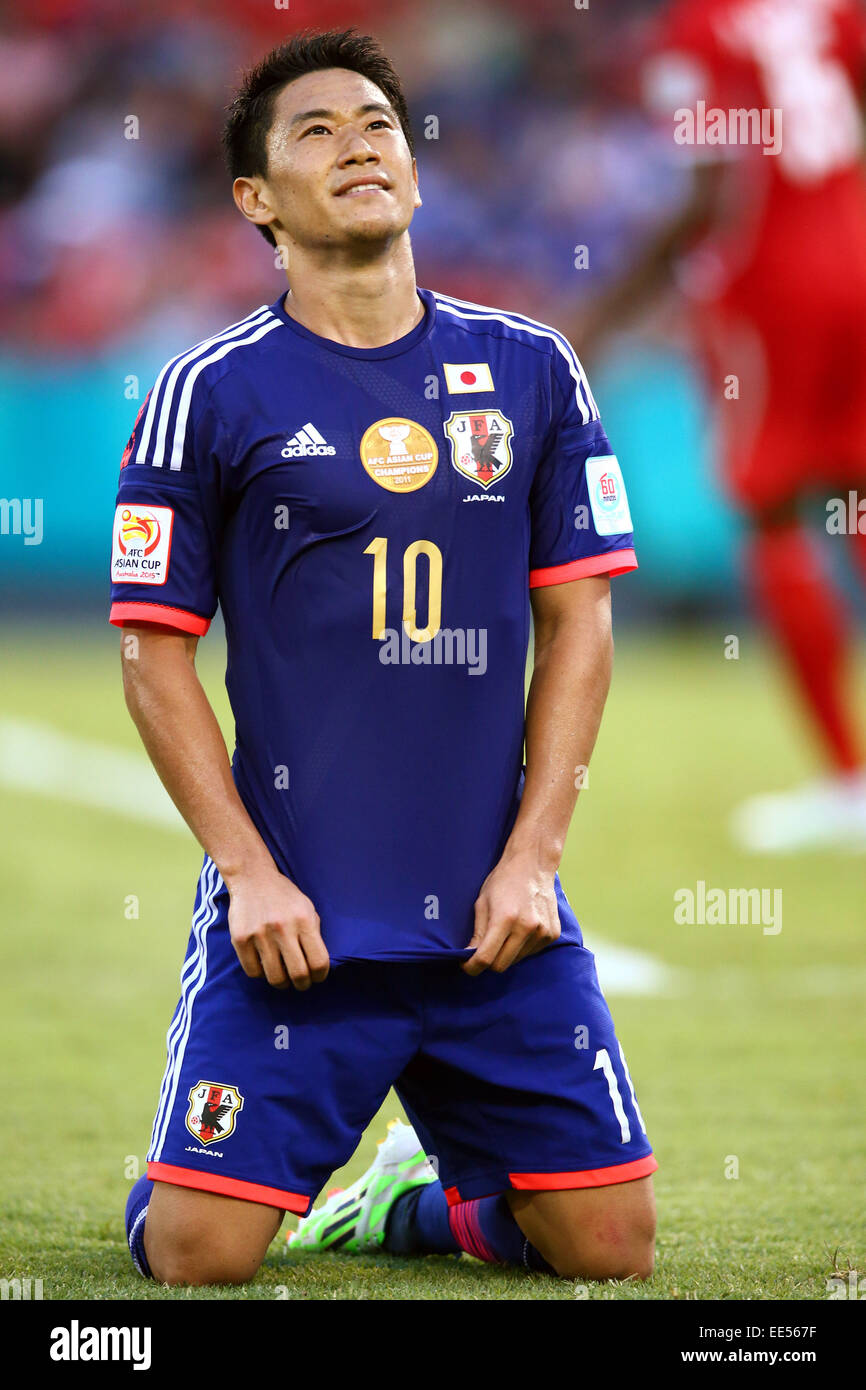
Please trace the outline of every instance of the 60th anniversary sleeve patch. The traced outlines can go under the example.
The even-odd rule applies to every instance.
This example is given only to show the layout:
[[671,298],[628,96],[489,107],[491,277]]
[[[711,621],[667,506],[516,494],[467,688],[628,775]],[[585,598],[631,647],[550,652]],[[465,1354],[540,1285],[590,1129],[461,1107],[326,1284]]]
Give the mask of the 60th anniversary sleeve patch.
[[596,531],[599,535],[617,535],[631,532],[633,528],[626,491],[619,463],[615,455],[588,457],[585,467],[587,487]]

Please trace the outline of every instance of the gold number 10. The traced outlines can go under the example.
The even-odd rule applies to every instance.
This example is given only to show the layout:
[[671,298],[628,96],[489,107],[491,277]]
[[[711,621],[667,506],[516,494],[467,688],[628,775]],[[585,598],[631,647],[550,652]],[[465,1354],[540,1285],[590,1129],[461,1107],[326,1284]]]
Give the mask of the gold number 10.
[[[402,618],[410,640],[418,642],[427,641],[434,637],[441,625],[441,610],[443,559],[441,551],[432,541],[420,539],[409,545],[403,554],[403,601]],[[374,555],[372,637],[378,640],[383,638],[386,626],[387,538],[377,537],[365,549],[364,553]],[[417,557],[422,554],[427,556],[429,567],[427,625],[423,628],[416,627],[416,601]]]

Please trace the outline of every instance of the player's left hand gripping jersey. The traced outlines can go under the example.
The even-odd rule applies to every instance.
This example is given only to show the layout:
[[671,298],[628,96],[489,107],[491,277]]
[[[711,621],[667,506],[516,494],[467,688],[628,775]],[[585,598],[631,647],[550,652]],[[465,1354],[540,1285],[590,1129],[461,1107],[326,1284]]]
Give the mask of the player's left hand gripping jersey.
[[[318,337],[286,315],[281,299],[166,364],[144,404],[124,455],[114,527],[111,621],[118,625],[152,622],[203,635],[220,603],[228,637],[227,687],[238,731],[233,766],[238,791],[278,866],[314,901],[332,961],[466,955],[478,890],[501,853],[517,812],[521,788],[530,587],[636,568],[624,485],[581,366],[563,335],[524,317],[419,290],[427,312],[410,334],[378,349],[355,349]],[[580,941],[579,926],[557,882],[564,938]]]

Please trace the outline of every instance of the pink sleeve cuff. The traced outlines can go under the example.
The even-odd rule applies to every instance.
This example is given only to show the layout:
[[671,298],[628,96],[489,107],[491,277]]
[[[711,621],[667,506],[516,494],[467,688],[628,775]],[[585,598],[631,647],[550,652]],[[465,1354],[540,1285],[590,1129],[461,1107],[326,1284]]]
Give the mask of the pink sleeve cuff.
[[558,584],[596,575],[605,574],[613,576],[631,571],[638,567],[634,549],[628,548],[610,551],[596,556],[586,557],[559,565],[531,570],[529,576],[529,588]]
[[129,601],[121,601],[112,603],[109,620],[114,626],[123,627],[127,623],[148,623],[175,628],[180,631],[202,636],[207,632],[210,625],[210,620],[184,610],[156,603]]

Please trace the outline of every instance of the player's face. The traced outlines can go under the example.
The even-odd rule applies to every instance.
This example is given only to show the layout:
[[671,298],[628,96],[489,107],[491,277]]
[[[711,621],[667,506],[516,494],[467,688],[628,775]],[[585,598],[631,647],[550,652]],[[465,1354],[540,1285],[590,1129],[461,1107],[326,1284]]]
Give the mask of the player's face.
[[268,177],[263,182],[262,195],[293,243],[312,247],[345,246],[355,243],[386,242],[405,231],[419,202],[416,168],[398,119],[381,90],[361,75],[342,68],[308,74],[288,84],[277,97],[268,142]]

